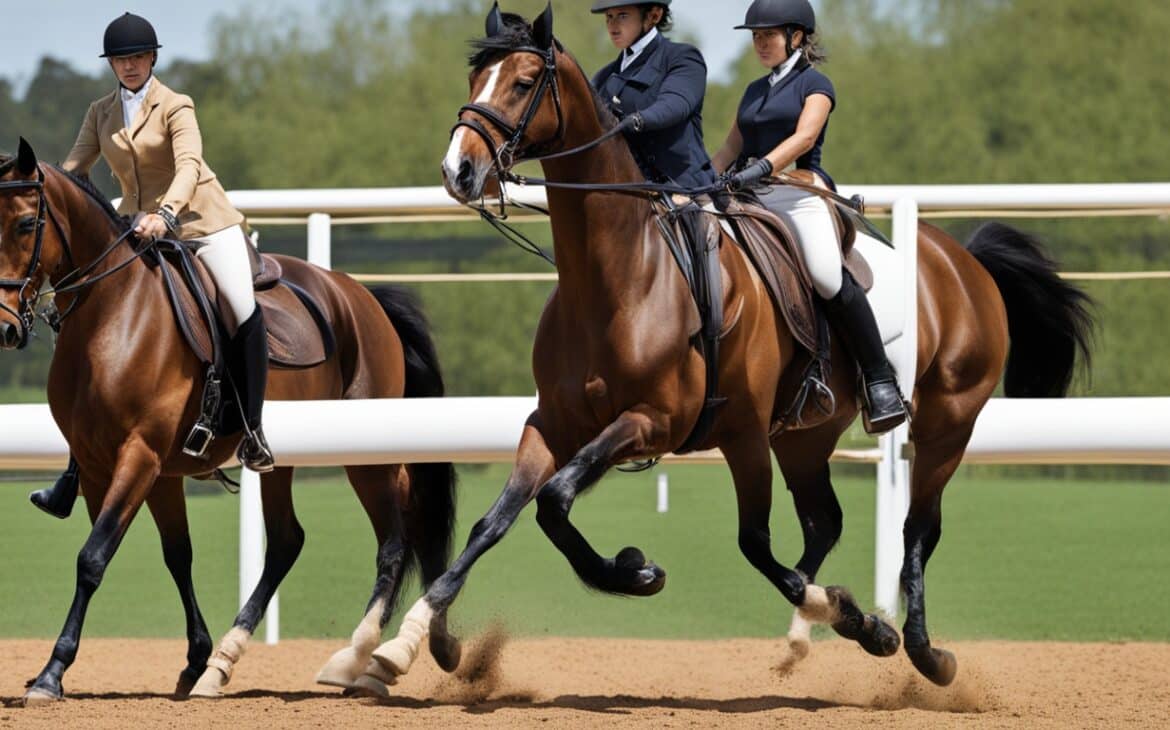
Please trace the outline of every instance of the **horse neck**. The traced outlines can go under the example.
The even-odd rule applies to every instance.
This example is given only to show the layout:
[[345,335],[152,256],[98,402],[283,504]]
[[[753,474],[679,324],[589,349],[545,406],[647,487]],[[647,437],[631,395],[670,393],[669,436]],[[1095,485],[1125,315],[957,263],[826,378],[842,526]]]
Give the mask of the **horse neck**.
[[[52,285],[75,283],[74,272],[94,267],[85,278],[89,279],[119,265],[134,255],[131,245],[123,240],[103,259],[102,257],[123,233],[104,208],[64,175],[52,170],[47,176],[48,202],[67,240],[56,247],[52,260],[44,260],[50,271],[49,280]],[[86,289],[83,296],[88,300],[111,296],[117,301],[129,300],[126,294],[132,280],[139,278],[141,267],[133,265],[113,276],[119,281],[113,286],[96,286]],[[61,234],[47,221],[46,239],[51,234],[55,239]],[[57,302],[59,309],[72,303],[73,294],[66,294],[67,300]],[[96,304],[81,309],[101,309]],[[65,277],[70,277],[69,281],[61,282]]]
[[[615,305],[643,296],[644,280],[653,276],[665,249],[655,238],[643,235],[651,213],[649,201],[636,194],[547,188],[547,193],[560,289],[579,289],[593,302],[609,297]],[[645,182],[644,178],[623,138],[619,135],[586,152],[542,162],[545,178],[553,182],[614,184]],[[567,124],[564,145],[566,149],[585,144],[601,136],[605,131],[589,103],[590,113],[575,124]]]

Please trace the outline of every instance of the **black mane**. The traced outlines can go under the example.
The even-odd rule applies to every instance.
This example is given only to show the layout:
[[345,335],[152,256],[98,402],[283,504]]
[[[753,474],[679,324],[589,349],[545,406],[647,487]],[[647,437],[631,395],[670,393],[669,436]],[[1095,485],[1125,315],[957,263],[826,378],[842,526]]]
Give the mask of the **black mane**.
[[15,165],[16,159],[14,156],[0,155],[0,176],[2,176],[11,170],[11,168]]
[[[536,44],[531,25],[516,13],[501,13],[502,26],[500,34],[473,40],[470,44],[474,50],[469,57],[469,65],[476,70],[480,70],[509,53],[522,48],[533,48]],[[592,89],[593,102],[603,129],[607,131],[616,125],[617,121],[595,89]],[[573,61],[580,73],[588,80],[589,76],[571,54],[567,54]],[[559,52],[566,53],[562,43],[554,38],[555,47]]]
[[129,224],[128,220],[117,211],[109,200],[92,182],[87,175],[78,175],[67,171],[57,165],[52,165],[53,169],[60,173],[86,193],[107,215],[111,221],[120,229],[125,229]]

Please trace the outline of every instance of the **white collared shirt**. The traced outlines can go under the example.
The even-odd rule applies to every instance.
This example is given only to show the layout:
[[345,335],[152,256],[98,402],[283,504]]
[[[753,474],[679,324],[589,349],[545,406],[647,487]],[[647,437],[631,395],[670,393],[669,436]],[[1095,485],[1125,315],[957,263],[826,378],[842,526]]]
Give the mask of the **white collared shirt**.
[[119,87],[124,115],[124,126],[128,129],[132,128],[134,120],[144,101],[146,95],[150,88],[153,81],[153,76],[151,76],[138,92],[133,92],[124,87]]
[[769,80],[770,85],[774,86],[791,72],[802,54],[802,49],[798,49],[797,51],[791,54],[787,60],[770,75]]
[[644,36],[623,52],[621,60],[620,71],[625,71],[633,62],[659,34],[658,29],[655,27],[648,31]]

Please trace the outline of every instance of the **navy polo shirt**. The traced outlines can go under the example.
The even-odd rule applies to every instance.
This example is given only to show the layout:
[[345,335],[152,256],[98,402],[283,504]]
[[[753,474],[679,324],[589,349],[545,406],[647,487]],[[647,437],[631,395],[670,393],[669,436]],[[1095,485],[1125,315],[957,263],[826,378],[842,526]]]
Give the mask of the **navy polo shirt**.
[[[830,80],[802,58],[790,73],[774,85],[769,84],[769,75],[755,81],[748,86],[738,108],[737,122],[743,141],[740,163],[750,158],[762,158],[795,133],[806,99],[812,94],[822,94],[830,98],[834,109],[836,102],[834,88]],[[828,125],[827,121],[813,148],[796,160],[796,168],[814,171],[835,189],[832,179],[821,167],[822,149]]]

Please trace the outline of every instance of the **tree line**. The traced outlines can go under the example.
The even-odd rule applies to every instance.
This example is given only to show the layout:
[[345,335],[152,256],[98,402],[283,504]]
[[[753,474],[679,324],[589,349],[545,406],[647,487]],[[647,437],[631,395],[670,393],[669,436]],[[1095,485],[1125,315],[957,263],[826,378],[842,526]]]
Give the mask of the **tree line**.
[[[1103,0],[910,0],[894,4],[873,0],[824,0],[819,4],[821,37],[830,57],[824,67],[839,95],[825,147],[825,167],[840,181],[853,184],[1136,182],[1170,180],[1170,51],[1162,40],[1170,34],[1170,5],[1144,0],[1128,3]],[[253,10],[214,19],[207,30],[216,41],[210,61],[160,59],[159,78],[195,98],[208,160],[229,189],[435,185],[454,114],[467,99],[467,41],[482,34],[486,0],[459,0],[415,11],[406,18],[390,13],[390,0],[349,0],[322,5],[321,15],[269,15]],[[530,344],[547,285],[527,284],[419,287],[436,328],[453,394],[531,393]],[[336,266],[361,271],[472,271],[539,270],[540,262],[530,261],[480,225],[381,226],[335,229]],[[1092,379],[1077,387],[1097,395],[1166,393],[1168,344],[1158,326],[1170,299],[1164,282],[1088,284],[1103,322]],[[55,58],[49,45],[37,72],[22,98],[0,77],[0,148],[12,149],[19,134],[28,138],[44,160],[64,158],[89,103],[113,89],[112,74],[83,75]],[[1170,227],[1165,218],[1019,221],[1018,226],[1040,235],[1067,270],[1169,269]],[[615,56],[600,21],[577,0],[554,0],[558,36],[590,73]],[[722,143],[744,87],[765,72],[747,48],[727,83],[710,83],[704,114],[707,146],[713,150]],[[43,339],[28,353],[3,355],[0,363],[0,396],[40,398],[51,344]],[[263,247],[303,252],[303,230],[264,229]],[[514,0],[505,8],[531,17],[543,8],[545,0]],[[964,236],[978,221],[945,221],[951,231]],[[101,167],[93,177],[112,196],[118,189]],[[679,17],[677,37],[687,39],[687,17]],[[738,9],[729,11],[728,25],[739,22]],[[547,230],[532,226],[537,238],[547,240]]]

